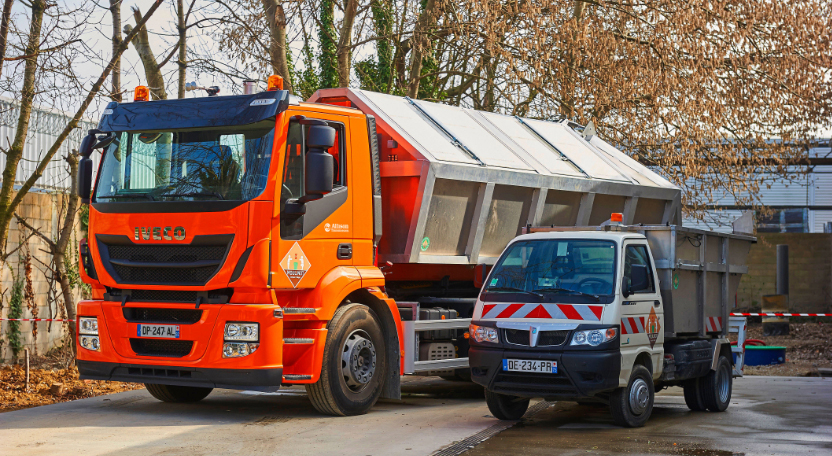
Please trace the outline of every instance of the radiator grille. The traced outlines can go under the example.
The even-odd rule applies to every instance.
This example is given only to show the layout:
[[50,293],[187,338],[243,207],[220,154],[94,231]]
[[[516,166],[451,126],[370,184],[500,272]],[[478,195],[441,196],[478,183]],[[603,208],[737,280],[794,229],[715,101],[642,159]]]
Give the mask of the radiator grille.
[[145,308],[127,307],[123,307],[123,315],[128,322],[145,323],[168,323],[193,324],[199,321],[202,315],[202,310],[192,309]]
[[170,340],[152,339],[142,339],[130,338],[131,349],[138,355],[147,356],[170,357],[174,357],[178,358],[183,357],[189,354],[193,345],[193,341]]
[[[538,337],[536,347],[550,346],[558,346],[563,344],[566,340],[570,331],[566,330],[561,331],[541,331]],[[530,346],[529,330],[504,329],[504,334],[505,340],[510,344],[526,346]]]

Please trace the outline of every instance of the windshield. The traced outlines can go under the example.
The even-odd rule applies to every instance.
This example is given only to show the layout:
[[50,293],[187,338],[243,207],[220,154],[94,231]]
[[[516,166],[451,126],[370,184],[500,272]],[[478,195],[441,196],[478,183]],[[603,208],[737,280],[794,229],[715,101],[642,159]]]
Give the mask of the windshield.
[[481,300],[492,302],[520,302],[609,303],[613,300],[616,252],[615,243],[611,241],[569,239],[516,241],[505,251],[494,267],[482,292]]
[[161,201],[249,200],[261,194],[266,185],[274,135],[274,120],[244,126],[199,129],[133,132],[116,132],[117,139],[105,150],[96,193],[96,202]]

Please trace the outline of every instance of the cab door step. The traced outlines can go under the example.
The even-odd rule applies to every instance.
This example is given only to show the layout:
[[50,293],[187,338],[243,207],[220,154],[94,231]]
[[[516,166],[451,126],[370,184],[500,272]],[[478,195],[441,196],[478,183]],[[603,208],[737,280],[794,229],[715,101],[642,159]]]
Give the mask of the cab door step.
[[312,344],[314,343],[314,339],[312,338],[283,338],[284,344]]

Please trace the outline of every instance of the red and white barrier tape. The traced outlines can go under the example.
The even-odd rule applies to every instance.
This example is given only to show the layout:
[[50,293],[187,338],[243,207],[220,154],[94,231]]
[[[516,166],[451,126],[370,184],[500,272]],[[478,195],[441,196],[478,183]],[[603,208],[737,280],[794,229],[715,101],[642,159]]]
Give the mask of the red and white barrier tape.
[[731,313],[730,316],[766,316],[789,317],[828,317],[832,316],[832,313],[784,313],[768,312],[766,313]]
[[33,321],[37,322],[42,321],[53,321],[64,322],[64,321],[68,322],[75,321],[71,319],[44,319],[38,318],[20,319],[0,318],[0,321]]

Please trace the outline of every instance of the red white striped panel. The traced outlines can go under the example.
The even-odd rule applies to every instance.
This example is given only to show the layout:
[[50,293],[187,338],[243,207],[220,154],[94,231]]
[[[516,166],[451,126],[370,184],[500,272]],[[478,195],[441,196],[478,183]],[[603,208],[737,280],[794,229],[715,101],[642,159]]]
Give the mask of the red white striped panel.
[[481,319],[523,318],[528,319],[535,318],[588,321],[600,321],[604,306],[598,305],[549,304],[543,304],[531,303],[529,304],[518,303],[514,304],[484,304]]
[[645,331],[645,317],[624,317],[621,321],[621,329],[622,335],[644,333]]
[[720,332],[722,329],[722,317],[706,317],[706,332]]
[[781,313],[769,312],[767,313],[731,313],[730,316],[767,316],[790,317],[827,317],[832,316],[832,313]]

